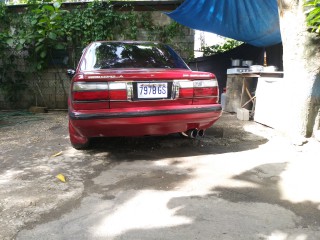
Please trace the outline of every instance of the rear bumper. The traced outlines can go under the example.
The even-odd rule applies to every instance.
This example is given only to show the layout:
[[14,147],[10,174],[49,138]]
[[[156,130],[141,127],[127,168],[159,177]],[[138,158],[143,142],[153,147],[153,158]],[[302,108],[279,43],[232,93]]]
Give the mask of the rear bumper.
[[209,127],[220,118],[222,111],[220,103],[215,105],[181,106],[157,108],[156,110],[153,108],[126,109],[116,110],[108,109],[101,112],[85,111],[75,111],[69,110],[69,115],[70,123],[79,135],[86,137],[90,137],[125,136],[163,135],[173,133],[186,131],[189,129],[205,129]]
[[209,105],[199,106],[184,108],[174,108],[153,110],[144,109],[146,110],[126,111],[117,112],[111,111],[107,111],[96,113],[88,111],[69,111],[69,115],[70,119],[77,120],[101,119],[127,118],[148,117],[158,116],[175,115],[191,114],[210,113],[208,112],[214,113],[221,112],[222,109],[220,104],[216,104],[214,105]]

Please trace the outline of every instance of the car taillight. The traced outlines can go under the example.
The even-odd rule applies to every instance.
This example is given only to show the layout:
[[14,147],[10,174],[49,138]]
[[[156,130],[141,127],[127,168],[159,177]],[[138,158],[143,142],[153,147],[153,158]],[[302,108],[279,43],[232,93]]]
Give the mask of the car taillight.
[[109,98],[109,88],[108,83],[102,82],[75,82],[73,83],[72,92],[72,97],[73,101],[93,101],[108,100]]
[[215,96],[219,95],[218,94],[218,85],[216,80],[195,80],[197,81],[193,81],[194,91],[194,97]]
[[128,82],[111,82],[109,83],[109,87],[110,93],[109,91],[110,97],[110,101],[126,101],[131,99],[132,89],[132,83]]
[[179,98],[192,98],[194,93],[193,84],[193,82],[189,80],[181,80],[183,81],[178,81],[179,89]]
[[179,86],[179,98],[192,98],[213,97],[218,97],[218,85],[217,80],[214,79],[210,80],[196,80],[192,81],[188,80],[177,81]]

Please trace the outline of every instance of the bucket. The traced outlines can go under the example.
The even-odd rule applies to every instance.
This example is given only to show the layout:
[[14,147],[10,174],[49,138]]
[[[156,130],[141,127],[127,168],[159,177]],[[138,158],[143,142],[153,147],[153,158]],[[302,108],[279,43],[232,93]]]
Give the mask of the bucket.
[[234,67],[239,67],[241,64],[241,60],[239,59],[231,59],[231,66]]

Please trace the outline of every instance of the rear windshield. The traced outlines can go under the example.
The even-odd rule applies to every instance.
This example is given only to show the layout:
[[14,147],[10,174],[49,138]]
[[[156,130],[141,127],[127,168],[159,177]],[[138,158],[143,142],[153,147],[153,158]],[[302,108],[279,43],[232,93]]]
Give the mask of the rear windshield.
[[149,43],[103,42],[98,42],[91,45],[85,55],[80,67],[83,70],[92,70],[116,68],[172,68],[189,69],[185,63],[169,46],[155,43]]

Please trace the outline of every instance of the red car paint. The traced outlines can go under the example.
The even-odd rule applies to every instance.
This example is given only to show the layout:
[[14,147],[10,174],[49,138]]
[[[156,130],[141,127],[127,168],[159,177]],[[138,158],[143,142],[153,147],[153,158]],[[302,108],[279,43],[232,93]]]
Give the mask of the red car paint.
[[[72,79],[69,101],[69,130],[71,143],[76,148],[83,148],[87,146],[90,138],[95,137],[163,135],[174,133],[182,133],[192,129],[205,130],[221,117],[221,106],[218,102],[218,85],[213,73],[192,71],[186,65],[181,68],[151,68],[137,67],[98,69],[87,69],[87,65],[100,66],[104,64],[97,64],[98,60],[86,56],[92,47],[91,43],[84,53]],[[123,56],[126,48],[121,44],[128,44],[142,46],[141,49],[149,49],[149,45],[144,46],[142,42],[118,42],[114,44],[120,44]],[[108,64],[121,64],[131,58],[129,57],[116,63],[111,59]],[[151,59],[146,61],[146,65],[155,61]],[[118,54],[119,50],[113,50],[112,54]],[[99,42],[98,46],[109,42]],[[96,64],[88,63],[92,60]],[[178,59],[180,65],[182,60]]]

